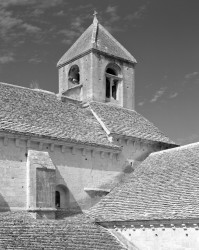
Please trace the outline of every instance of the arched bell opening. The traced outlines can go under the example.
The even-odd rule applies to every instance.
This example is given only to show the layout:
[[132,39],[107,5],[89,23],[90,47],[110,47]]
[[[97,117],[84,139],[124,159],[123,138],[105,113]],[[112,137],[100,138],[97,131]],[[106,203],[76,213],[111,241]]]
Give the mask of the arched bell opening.
[[79,84],[80,82],[80,76],[79,67],[76,65],[75,65],[71,66],[71,67],[68,74],[69,87],[72,87]]
[[119,84],[120,84],[122,80],[121,71],[120,67],[117,65],[112,63],[107,66],[105,71],[106,85],[106,101],[109,102],[116,100],[117,102],[119,99]]

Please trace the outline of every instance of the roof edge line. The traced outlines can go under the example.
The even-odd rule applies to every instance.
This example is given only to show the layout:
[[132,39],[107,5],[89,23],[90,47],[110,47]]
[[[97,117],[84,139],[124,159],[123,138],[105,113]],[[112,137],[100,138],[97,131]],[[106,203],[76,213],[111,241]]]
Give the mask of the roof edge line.
[[35,91],[45,93],[47,94],[56,95],[56,93],[41,89],[34,89],[18,85],[8,83],[2,82],[0,82],[0,84],[1,84],[12,87],[24,89],[32,91]]
[[166,142],[160,141],[149,139],[142,138],[140,137],[130,136],[122,134],[121,134],[114,132],[110,132],[109,136],[115,136],[121,138],[128,139],[132,139],[137,140],[135,139],[140,140],[146,142],[159,143],[169,145],[173,145],[177,147],[181,146],[180,145],[173,143]]
[[159,154],[167,152],[179,150],[188,148],[193,146],[193,147],[197,145],[199,146],[199,142],[195,142],[193,143],[192,143],[176,147],[161,151],[151,153],[151,155]]
[[[50,136],[43,136],[36,134],[31,134],[27,135],[27,133],[23,132],[7,130],[8,131],[0,129],[0,137],[5,136],[9,137],[10,135],[14,135],[13,139],[19,136],[24,136],[24,137],[20,139],[35,141],[40,141],[48,143],[52,143],[54,142],[55,144],[72,146],[76,146],[79,148],[87,147],[90,148],[98,148],[100,152],[100,149],[104,149],[104,151],[111,151],[117,153],[121,152],[121,148],[120,148],[117,146],[111,146],[106,145],[83,142],[78,142],[72,141],[65,139],[53,137],[50,138]],[[60,142],[58,143],[55,142]]]
[[101,24],[99,24],[101,29],[112,39],[113,39],[113,40],[126,54],[135,61],[136,64],[137,62],[137,61],[131,53],[118,41],[104,28]]
[[97,36],[98,28],[98,21],[96,17],[97,16],[94,16],[93,25],[92,35],[91,40],[91,44],[94,46],[92,47],[96,47]]
[[82,53],[78,55],[72,59],[69,60],[64,62],[65,63],[60,63],[58,62],[57,64],[57,68],[61,68],[66,65],[86,55],[92,52],[101,53],[103,55],[104,55],[116,58],[116,59],[121,60],[128,63],[135,65],[137,64],[137,61],[132,61],[125,59],[121,57],[118,57],[112,54],[104,52],[96,48],[95,47],[94,45],[91,49],[89,49]]
[[90,108],[92,113],[96,119],[102,127],[106,133],[108,135],[112,134],[111,133],[107,128],[104,123],[99,117],[96,113],[96,111],[95,113],[91,107]]
[[58,61],[57,66],[59,68],[60,68],[78,59],[90,53],[91,53],[93,48],[92,48],[90,49],[89,49],[84,52],[69,60],[64,62],[65,63],[59,63]]
[[[132,219],[124,220],[125,219],[117,220],[100,220],[99,218],[95,218],[95,223],[100,225],[106,228],[107,227],[108,227],[111,225],[131,225],[131,224],[136,225],[144,224],[149,225],[151,224],[156,225],[161,225],[159,224],[167,225],[171,225],[172,223],[177,224],[183,224],[183,220],[189,221],[186,223],[193,223],[196,221],[198,221],[199,223],[199,219],[195,217],[196,218],[192,218],[190,217],[188,218],[179,218],[157,219],[140,219],[136,220]],[[88,216],[94,218],[94,216],[88,214]]]
[[137,63],[136,59],[134,62],[133,60],[131,61],[127,59],[113,55],[113,54],[102,51],[96,48],[91,49],[94,51],[92,52],[100,52],[102,54],[110,56],[123,61],[136,65],[134,64],[138,64]]

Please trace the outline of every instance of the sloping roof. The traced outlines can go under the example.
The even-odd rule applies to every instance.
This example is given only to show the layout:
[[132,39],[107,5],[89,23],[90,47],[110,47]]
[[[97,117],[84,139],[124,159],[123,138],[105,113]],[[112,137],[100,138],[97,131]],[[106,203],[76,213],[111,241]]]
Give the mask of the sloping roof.
[[91,102],[90,105],[91,108],[103,123],[109,132],[114,134],[138,138],[148,140],[166,143],[171,144],[176,144],[166,136],[156,127],[150,122],[136,111],[120,107],[111,104],[107,104],[96,102]]
[[113,145],[108,141],[107,136],[101,126],[90,111],[73,102],[68,100],[65,102],[60,101],[54,93],[45,92],[2,83],[0,83],[0,131],[15,133],[18,133],[29,136],[34,136],[61,140],[69,142],[99,146],[116,149],[120,149],[117,146]]
[[132,221],[147,220],[170,219],[184,219],[199,218],[199,143],[192,144],[162,151],[151,154],[134,172],[125,183],[118,186],[108,195],[89,211],[89,215],[96,218],[97,221]]
[[112,56],[118,57],[134,63],[136,63],[136,61],[134,57],[114,38],[103,26],[99,24],[96,18],[95,17],[94,21],[86,30],[77,40],[71,47],[61,58],[56,65],[60,66],[81,55],[87,52],[92,49],[94,49]]
[[100,226],[96,225],[85,218],[81,216],[77,217],[70,218],[63,220],[36,220],[32,218],[28,213],[24,212],[7,212],[3,213],[0,213],[0,249],[68,249],[79,250],[88,249],[103,250],[105,249],[110,250],[122,250],[126,249],[116,238],[105,229]]

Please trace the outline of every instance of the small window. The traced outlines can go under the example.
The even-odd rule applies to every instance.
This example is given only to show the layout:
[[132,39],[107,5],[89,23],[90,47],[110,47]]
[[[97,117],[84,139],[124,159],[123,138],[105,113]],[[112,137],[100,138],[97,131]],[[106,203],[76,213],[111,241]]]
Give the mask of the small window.
[[77,65],[74,65],[70,68],[68,76],[68,80],[71,85],[71,87],[74,85],[76,85],[80,83],[80,79],[79,68]]
[[55,193],[55,206],[58,208],[60,208],[60,193],[61,192],[57,191]]
[[113,64],[114,65],[112,65],[106,69],[106,101],[111,101],[111,99],[118,100],[118,85],[120,82],[122,78],[119,76],[118,75],[120,70],[118,66]]

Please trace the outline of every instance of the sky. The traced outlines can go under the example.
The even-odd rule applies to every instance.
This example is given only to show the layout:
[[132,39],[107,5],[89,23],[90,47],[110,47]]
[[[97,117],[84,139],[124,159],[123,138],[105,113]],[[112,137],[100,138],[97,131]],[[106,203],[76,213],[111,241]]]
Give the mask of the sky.
[[98,12],[99,22],[137,59],[135,85],[135,109],[158,127],[164,133],[177,143],[182,145],[199,141],[199,13],[199,0],[193,0],[65,0],[0,0],[0,81],[17,85],[28,87],[38,86],[43,89],[58,93],[58,71],[55,65],[61,57],[92,22],[94,9]]

